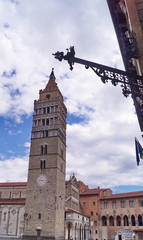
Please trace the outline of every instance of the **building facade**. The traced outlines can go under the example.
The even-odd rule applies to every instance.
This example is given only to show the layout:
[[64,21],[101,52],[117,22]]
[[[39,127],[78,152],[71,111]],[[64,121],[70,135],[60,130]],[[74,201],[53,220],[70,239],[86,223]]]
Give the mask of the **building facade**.
[[[143,20],[143,0],[107,0],[113,23],[121,52],[122,57],[126,71],[134,75],[138,75],[143,76]],[[136,79],[128,79],[131,85],[132,95],[137,114],[138,119],[140,126],[142,132],[143,130],[143,113],[142,109],[143,103],[142,91],[143,84],[141,80]],[[137,85],[133,89],[132,82]],[[138,92],[138,95],[135,94]]]
[[19,182],[21,183],[16,182],[18,183],[0,183],[0,239],[2,238],[21,237],[23,233],[24,223],[25,206],[26,190],[27,183]]
[[[114,239],[117,240],[130,239],[135,239],[139,240],[143,239],[143,191],[124,193],[117,194],[113,194],[111,189],[107,188],[108,189],[102,189],[98,188],[92,189],[87,189],[87,185],[85,192],[82,186],[82,192],[79,185],[80,195],[80,201],[83,209],[83,213],[90,218],[90,239],[96,239],[110,240]],[[83,187],[83,182],[82,185]]]

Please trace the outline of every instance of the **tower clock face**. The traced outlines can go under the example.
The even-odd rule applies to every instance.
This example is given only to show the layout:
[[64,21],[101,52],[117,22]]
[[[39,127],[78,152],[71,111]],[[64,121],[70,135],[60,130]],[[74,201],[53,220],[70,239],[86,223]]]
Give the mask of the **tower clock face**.
[[47,177],[44,175],[42,174],[38,176],[37,181],[37,185],[41,187],[45,186],[47,182]]

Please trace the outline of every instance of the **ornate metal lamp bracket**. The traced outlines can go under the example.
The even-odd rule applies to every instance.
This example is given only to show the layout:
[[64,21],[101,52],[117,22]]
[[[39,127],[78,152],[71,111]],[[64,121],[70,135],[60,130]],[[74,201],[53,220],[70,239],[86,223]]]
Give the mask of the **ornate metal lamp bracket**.
[[84,65],[86,69],[90,68],[99,76],[101,80],[104,84],[110,81],[114,86],[120,85],[122,89],[122,92],[125,97],[129,97],[130,93],[133,99],[138,118],[141,130],[143,133],[143,77],[138,75],[135,75],[131,73],[100,64],[75,57],[75,51],[73,46],[68,49],[66,54],[63,53],[65,52],[59,52],[59,51],[54,54],[55,58],[59,60],[59,61],[66,60],[70,66],[70,70],[73,70],[73,66],[75,62],[76,63]]
[[122,92],[125,97],[128,97],[130,93],[132,96],[132,98],[134,94],[137,95],[143,99],[143,77],[138,75],[134,76],[130,73],[117,69],[107,66],[103,65],[93,62],[78,58],[75,57],[75,51],[73,46],[68,49],[67,48],[67,52],[64,56],[64,52],[59,52],[59,51],[54,54],[55,58],[59,60],[59,61],[66,60],[68,63],[70,67],[70,70],[73,70],[73,67],[74,63],[78,63],[84,65],[87,70],[90,67],[101,79],[101,80],[104,84],[110,81],[111,81],[112,85],[117,86],[119,83],[122,89]]

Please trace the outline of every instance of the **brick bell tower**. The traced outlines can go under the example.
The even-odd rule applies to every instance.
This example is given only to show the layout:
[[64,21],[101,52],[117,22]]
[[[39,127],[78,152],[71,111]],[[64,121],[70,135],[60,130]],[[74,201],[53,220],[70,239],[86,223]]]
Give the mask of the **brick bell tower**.
[[63,97],[55,81],[53,68],[47,84],[44,90],[39,90],[39,100],[34,101],[34,110],[30,154],[29,160],[28,181],[25,210],[25,222],[23,238],[28,240],[35,239],[64,239],[64,223],[65,201],[65,180],[66,158],[66,108],[63,102]]

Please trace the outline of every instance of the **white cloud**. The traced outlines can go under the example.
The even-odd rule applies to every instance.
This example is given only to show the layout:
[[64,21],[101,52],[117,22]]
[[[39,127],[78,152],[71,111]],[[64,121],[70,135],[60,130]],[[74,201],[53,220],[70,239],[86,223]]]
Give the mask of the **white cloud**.
[[28,156],[26,156],[22,158],[16,157],[1,161],[0,162],[0,169],[2,169],[1,173],[0,174],[0,182],[12,182],[27,181],[27,177],[28,161]]

